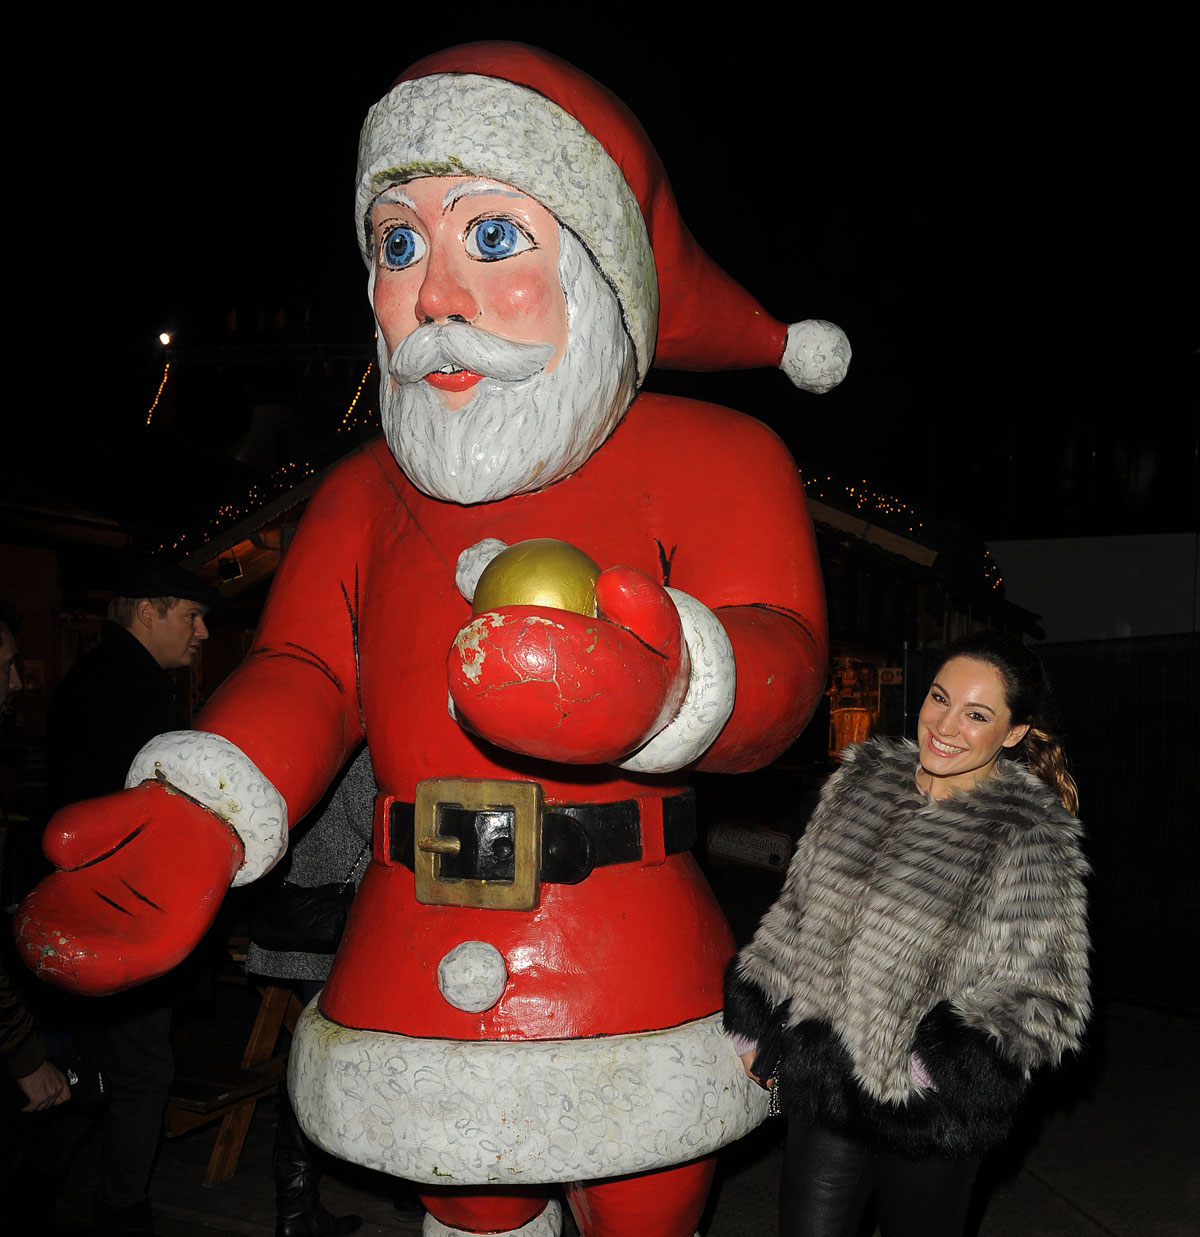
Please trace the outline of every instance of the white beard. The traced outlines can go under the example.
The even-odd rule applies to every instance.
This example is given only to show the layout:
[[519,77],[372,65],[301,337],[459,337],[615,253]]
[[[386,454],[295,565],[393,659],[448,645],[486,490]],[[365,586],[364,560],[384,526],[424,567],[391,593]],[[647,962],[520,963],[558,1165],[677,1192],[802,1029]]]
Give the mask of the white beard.
[[[509,382],[488,374],[488,370],[456,358],[458,364],[486,374],[462,408],[447,410],[429,385],[404,374],[398,360],[406,345],[403,340],[392,357],[380,330],[381,418],[386,442],[403,471],[420,490],[437,499],[468,505],[495,501],[547,487],[576,471],[608,436],[636,394],[636,367],[616,298],[579,241],[561,226],[559,274],[565,297],[568,330],[567,345],[556,369],[542,373],[540,359],[532,376]],[[507,364],[529,373],[529,349],[518,345]],[[493,336],[480,341],[483,353],[498,346]],[[502,364],[491,372],[510,372]]]

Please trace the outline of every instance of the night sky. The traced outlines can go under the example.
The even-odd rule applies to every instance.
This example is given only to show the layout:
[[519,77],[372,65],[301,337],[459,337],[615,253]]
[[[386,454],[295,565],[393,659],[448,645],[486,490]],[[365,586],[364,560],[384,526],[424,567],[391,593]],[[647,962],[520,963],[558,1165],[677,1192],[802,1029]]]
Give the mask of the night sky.
[[[173,329],[180,357],[224,342],[369,347],[372,327],[351,215],[356,135],[366,110],[408,63],[438,47],[479,37],[514,37],[554,49],[616,90],[643,122],[663,157],[689,227],[709,252],[783,321],[825,316],[845,327],[856,353],[848,382],[823,399],[798,394],[779,373],[651,377],[648,386],[712,398],[760,416],[786,439],[804,472],[868,484],[983,537],[1182,531],[1195,526],[1197,492],[1195,135],[1168,60],[1045,30],[878,29],[845,13],[834,31],[809,16],[739,31],[720,23],[636,35],[611,29],[564,34],[564,21],[514,20],[504,31],[359,9],[303,30],[292,20],[220,29],[170,17],[146,32],[149,50],[112,59],[90,52],[95,31],[75,26],[36,76],[14,140],[33,187],[18,203],[25,241],[14,256],[23,299],[9,372],[30,374],[17,401],[20,468],[10,468],[9,495],[67,501],[154,529],[193,520],[274,462],[247,452],[248,412],[231,379],[193,382],[148,430],[143,423],[163,370],[156,332]],[[353,392],[350,362],[333,370],[306,417],[336,422]],[[280,453],[304,444],[299,417],[272,440]]]

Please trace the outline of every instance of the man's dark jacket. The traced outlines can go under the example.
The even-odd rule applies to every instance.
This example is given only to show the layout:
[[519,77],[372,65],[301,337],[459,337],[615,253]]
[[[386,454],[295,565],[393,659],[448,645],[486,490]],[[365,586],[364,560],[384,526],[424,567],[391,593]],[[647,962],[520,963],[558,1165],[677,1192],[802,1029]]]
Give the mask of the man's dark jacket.
[[52,811],[66,804],[120,790],[134,756],[149,739],[161,733],[182,727],[177,712],[177,694],[170,678],[141,643],[123,627],[105,621],[100,645],[70,671],[56,690],[48,719],[49,786]]

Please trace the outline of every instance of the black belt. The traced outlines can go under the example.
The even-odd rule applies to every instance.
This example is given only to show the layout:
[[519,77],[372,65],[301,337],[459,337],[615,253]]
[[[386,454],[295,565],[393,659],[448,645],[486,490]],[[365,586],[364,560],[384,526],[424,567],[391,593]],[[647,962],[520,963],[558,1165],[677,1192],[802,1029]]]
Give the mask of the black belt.
[[[427,784],[447,786],[447,798],[434,797],[433,820],[423,820],[423,851],[435,849],[438,882],[514,882],[521,809],[504,801],[513,786],[530,787],[531,783],[479,782],[468,785],[486,787],[488,803],[460,804],[452,787],[465,784],[432,782]],[[633,799],[605,803],[553,804],[541,805],[539,796],[540,841],[537,878],[541,883],[578,884],[597,867],[644,861],[656,848],[654,841],[644,850],[641,803]],[[653,801],[662,805],[663,856],[689,850],[696,840],[695,797],[691,790]],[[392,801],[387,806],[386,852],[391,861],[417,871],[414,847],[416,804]],[[430,832],[437,845],[429,845]],[[427,802],[423,814],[430,815]]]

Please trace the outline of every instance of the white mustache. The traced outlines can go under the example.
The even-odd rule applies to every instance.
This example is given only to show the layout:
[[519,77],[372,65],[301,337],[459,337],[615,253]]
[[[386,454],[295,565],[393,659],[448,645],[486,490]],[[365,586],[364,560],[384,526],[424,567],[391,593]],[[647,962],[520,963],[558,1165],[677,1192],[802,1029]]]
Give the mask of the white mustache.
[[449,322],[442,324],[427,324],[420,326],[396,346],[389,359],[389,372],[396,382],[406,384],[421,381],[426,375],[448,365],[507,382],[516,382],[533,376],[541,371],[554,353],[554,346],[547,342],[522,342],[506,339],[465,323]]

